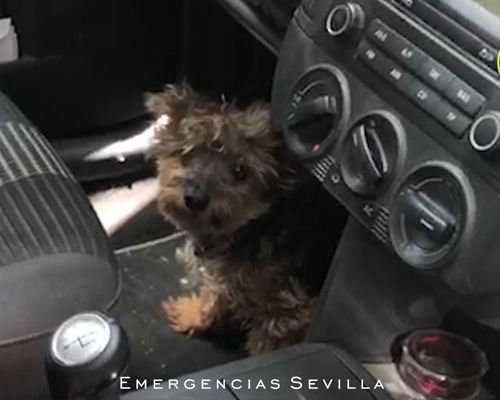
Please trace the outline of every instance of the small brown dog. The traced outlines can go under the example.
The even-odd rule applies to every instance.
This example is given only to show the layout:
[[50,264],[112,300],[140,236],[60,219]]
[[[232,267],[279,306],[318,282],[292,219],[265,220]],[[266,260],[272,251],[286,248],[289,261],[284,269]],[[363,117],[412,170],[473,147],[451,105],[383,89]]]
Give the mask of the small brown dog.
[[160,212],[180,229],[187,233],[187,242],[177,252],[178,262],[201,275],[201,284],[198,292],[166,301],[164,307],[173,330],[199,336],[216,322],[235,317],[246,330],[248,337],[246,345],[251,354],[258,354],[302,341],[311,320],[312,298],[299,278],[298,270],[305,264],[318,234],[318,223],[325,215],[311,219],[310,207],[318,207],[313,204],[315,193],[302,183],[311,180],[288,153],[279,134],[273,130],[268,106],[263,103],[256,103],[243,110],[224,103],[209,103],[187,85],[168,85],[163,93],[147,95],[147,107],[157,118],[167,115],[170,122],[157,132],[155,150],[160,188],[158,203]]

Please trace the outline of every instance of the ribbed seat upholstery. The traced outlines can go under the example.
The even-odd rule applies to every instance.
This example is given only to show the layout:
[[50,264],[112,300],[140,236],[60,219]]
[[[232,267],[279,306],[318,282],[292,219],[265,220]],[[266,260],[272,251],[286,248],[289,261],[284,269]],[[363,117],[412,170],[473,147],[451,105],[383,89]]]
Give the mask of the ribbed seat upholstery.
[[0,399],[47,399],[43,366],[43,358],[48,334],[65,319],[75,313],[88,310],[110,311],[116,303],[119,291],[119,277],[112,251],[109,247],[106,235],[84,192],[46,140],[6,96],[0,93]]

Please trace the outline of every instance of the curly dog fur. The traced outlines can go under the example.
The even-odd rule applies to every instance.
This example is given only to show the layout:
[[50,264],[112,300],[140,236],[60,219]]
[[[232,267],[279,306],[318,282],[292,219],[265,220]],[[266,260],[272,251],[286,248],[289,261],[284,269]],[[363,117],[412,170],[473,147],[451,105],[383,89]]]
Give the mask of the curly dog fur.
[[317,237],[317,219],[311,217],[310,209],[315,194],[305,182],[311,182],[310,178],[287,152],[279,133],[272,128],[269,105],[257,102],[242,110],[231,104],[207,101],[186,84],[167,86],[162,93],[148,94],[146,103],[150,112],[158,118],[167,115],[170,123],[158,130],[154,149],[160,185],[158,204],[161,214],[187,234],[187,241],[177,252],[178,263],[201,275],[201,286],[197,292],[166,301],[163,306],[173,330],[191,335],[201,335],[219,321],[236,318],[247,333],[246,349],[252,354],[259,354],[302,341],[310,324],[313,299],[308,286],[301,280],[299,270],[306,263]]

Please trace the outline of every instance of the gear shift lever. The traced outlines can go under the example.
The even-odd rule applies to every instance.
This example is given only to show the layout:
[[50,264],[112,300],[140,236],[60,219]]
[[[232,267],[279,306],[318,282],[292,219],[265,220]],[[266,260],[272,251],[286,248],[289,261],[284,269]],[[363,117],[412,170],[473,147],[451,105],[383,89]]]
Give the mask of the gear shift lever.
[[119,380],[127,365],[129,357],[129,346],[127,336],[123,329],[114,319],[97,312],[90,312],[75,315],[62,323],[52,336],[45,361],[47,379],[53,400],[118,400],[120,396]]

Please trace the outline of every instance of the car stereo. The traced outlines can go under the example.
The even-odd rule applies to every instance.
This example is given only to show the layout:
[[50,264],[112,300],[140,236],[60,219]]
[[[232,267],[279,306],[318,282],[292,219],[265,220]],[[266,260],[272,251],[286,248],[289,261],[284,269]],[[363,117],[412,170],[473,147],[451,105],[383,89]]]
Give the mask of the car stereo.
[[497,60],[500,43],[500,5],[497,1],[447,0],[339,0],[319,1],[306,1],[296,12],[283,44],[277,67],[273,89],[273,113],[289,147],[336,198],[383,243],[399,255],[408,265],[439,277],[461,294],[487,294],[500,292],[500,280],[496,279],[500,248],[494,241],[500,222],[500,82]]

